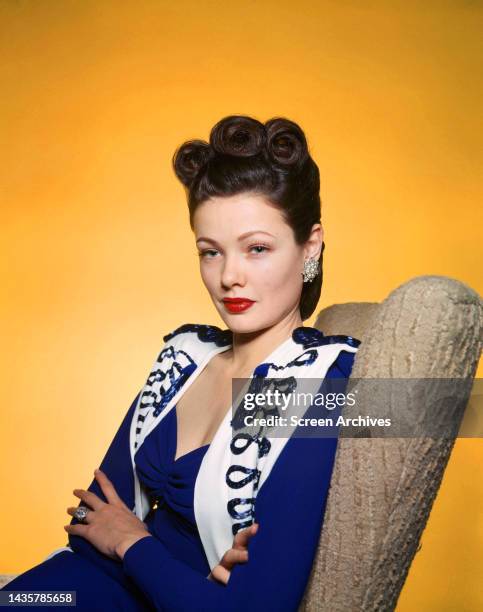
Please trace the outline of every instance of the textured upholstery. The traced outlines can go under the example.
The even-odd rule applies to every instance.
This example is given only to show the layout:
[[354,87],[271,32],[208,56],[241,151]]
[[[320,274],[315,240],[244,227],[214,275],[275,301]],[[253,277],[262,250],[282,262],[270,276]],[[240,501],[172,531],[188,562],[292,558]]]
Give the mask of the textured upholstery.
[[[339,442],[323,528],[313,569],[300,611],[349,612],[354,611],[394,610],[443,476],[455,438],[421,438],[341,438]],[[408,281],[393,291],[381,304],[355,303],[336,305],[324,309],[319,315],[315,325],[327,335],[338,334],[351,335],[362,340],[350,379],[377,378],[469,378],[468,395],[460,405],[453,408],[451,419],[460,424],[482,348],[483,313],[482,301],[471,288],[456,280],[440,276],[421,276]],[[442,403],[436,398],[424,407],[436,419]],[[409,410],[421,410],[416,398],[409,397],[404,405]],[[375,407],[373,398],[358,395],[358,405]],[[380,411],[390,410],[392,406],[382,406]]]
[[2,587],[15,577],[15,575],[0,575],[0,588]]

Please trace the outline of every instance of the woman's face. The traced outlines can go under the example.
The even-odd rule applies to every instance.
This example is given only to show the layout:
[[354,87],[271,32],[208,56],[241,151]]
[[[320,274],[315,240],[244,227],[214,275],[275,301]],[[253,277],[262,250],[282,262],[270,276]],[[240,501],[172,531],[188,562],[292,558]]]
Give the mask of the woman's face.
[[[228,328],[237,333],[248,333],[267,328],[283,320],[292,318],[300,322],[299,302],[303,284],[302,272],[304,259],[311,256],[319,257],[322,244],[321,224],[314,225],[308,242],[301,246],[296,244],[292,228],[284,220],[281,211],[259,194],[245,193],[230,197],[212,198],[199,205],[193,216],[193,228],[200,260],[201,276],[215,306]],[[243,304],[229,306],[224,300],[230,298],[245,298],[252,301],[251,305]]]

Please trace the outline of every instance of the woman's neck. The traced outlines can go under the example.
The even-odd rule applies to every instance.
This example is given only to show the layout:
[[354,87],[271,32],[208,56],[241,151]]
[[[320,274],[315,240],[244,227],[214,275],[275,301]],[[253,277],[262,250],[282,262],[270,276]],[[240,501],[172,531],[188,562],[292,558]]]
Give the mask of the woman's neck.
[[224,357],[225,362],[225,366],[233,378],[240,377],[238,378],[248,377],[256,366],[258,365],[281,344],[291,337],[293,330],[303,325],[303,322],[298,312],[297,314],[286,318],[272,326],[252,333],[233,333],[232,347],[220,355]]

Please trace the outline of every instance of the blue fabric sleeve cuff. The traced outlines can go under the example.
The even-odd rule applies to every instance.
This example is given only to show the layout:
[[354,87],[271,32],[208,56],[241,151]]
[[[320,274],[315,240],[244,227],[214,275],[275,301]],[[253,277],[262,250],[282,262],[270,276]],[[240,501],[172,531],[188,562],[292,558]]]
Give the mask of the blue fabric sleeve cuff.
[[154,563],[159,568],[163,560],[172,559],[164,545],[154,536],[150,535],[140,539],[128,548],[123,557],[123,567],[125,572],[131,576],[137,581],[144,576],[149,576],[150,572],[148,568],[152,568]]
[[209,580],[173,557],[161,541],[154,536],[147,536],[142,538],[128,548],[123,558],[123,567],[125,574],[132,578],[137,585],[144,593],[156,609],[171,610],[178,612],[187,612],[195,609],[201,612],[211,612],[228,608],[220,602],[225,593],[225,587]]

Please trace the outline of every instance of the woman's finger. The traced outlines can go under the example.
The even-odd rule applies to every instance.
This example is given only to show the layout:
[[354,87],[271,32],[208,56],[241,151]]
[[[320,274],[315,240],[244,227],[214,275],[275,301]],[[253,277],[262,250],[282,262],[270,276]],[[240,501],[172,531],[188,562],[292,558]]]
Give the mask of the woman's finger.
[[230,571],[235,565],[240,563],[244,563],[248,561],[248,550],[238,550],[233,548],[227,551],[220,562],[221,566]]
[[92,509],[97,510],[103,507],[105,504],[97,495],[92,492],[81,489],[74,489],[73,494],[78,497],[92,508]]
[[249,527],[245,529],[241,530],[235,535],[233,544],[233,548],[238,549],[245,549],[248,545],[250,538],[257,533],[259,525],[258,523],[254,523]]
[[105,496],[109,503],[116,505],[121,505],[125,506],[124,502],[120,498],[114,486],[105,473],[101,469],[96,469],[94,472],[96,478]]
[[87,528],[88,530],[88,525],[82,524],[77,524],[73,525],[68,525],[64,526],[64,530],[68,532],[69,534],[76,535],[83,537],[85,537],[86,533]]
[[[85,517],[82,521],[83,524],[87,524],[91,522],[92,518],[92,515],[93,511],[89,509]],[[67,508],[67,513],[72,516],[75,516],[75,513],[78,508],[79,507],[71,507]]]
[[212,577],[219,582],[220,582],[225,585],[227,584],[231,573],[220,565],[218,565],[212,570],[211,575]]

